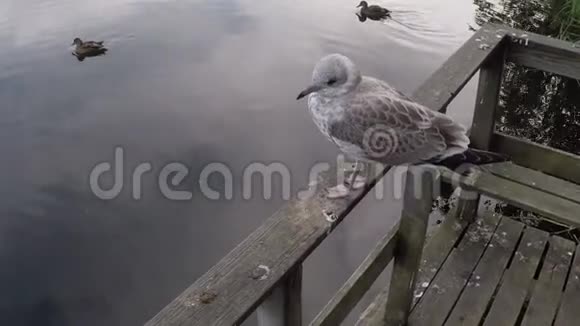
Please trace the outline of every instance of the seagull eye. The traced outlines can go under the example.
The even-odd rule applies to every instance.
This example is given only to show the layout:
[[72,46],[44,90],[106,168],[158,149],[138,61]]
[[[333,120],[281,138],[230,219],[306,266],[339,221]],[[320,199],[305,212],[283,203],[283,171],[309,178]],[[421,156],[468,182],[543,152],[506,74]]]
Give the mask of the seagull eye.
[[338,81],[335,79],[330,79],[327,83],[328,85],[332,85],[336,83]]

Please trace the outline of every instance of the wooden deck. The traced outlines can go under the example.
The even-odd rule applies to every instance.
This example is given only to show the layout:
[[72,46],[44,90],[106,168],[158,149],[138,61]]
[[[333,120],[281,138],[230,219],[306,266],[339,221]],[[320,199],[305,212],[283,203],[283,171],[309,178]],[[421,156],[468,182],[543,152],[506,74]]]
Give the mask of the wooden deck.
[[[452,226],[446,224],[441,227],[461,227],[462,232],[443,261],[438,257],[424,256],[418,277],[419,281],[414,293],[416,303],[409,318],[409,325],[553,325],[574,325],[580,318],[580,255],[575,255],[576,247],[573,242],[529,226],[485,210],[483,214],[465,228],[457,224]],[[449,239],[444,232],[437,232],[432,242],[437,243]],[[363,320],[358,325],[374,324]]]
[[[580,255],[574,242],[492,212],[492,207],[479,200],[476,210],[465,212],[454,211],[450,213],[445,222],[436,229],[424,249],[416,278],[408,325],[566,325],[577,325],[580,318],[580,309],[570,307],[580,307]],[[555,222],[578,227],[580,212],[580,186],[512,163],[499,163],[485,166],[476,178],[467,180],[462,183],[465,189],[473,188],[482,193],[534,212]],[[362,315],[357,326],[395,325],[384,320],[390,290],[387,286]],[[442,170],[443,179],[451,178]]]

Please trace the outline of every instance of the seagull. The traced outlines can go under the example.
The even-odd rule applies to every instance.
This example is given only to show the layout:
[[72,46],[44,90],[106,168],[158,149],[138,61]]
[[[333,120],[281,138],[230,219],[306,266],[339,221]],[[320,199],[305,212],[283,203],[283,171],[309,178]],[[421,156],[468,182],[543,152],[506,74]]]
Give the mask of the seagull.
[[359,164],[379,163],[387,165],[405,165],[430,164],[442,166],[455,170],[465,164],[478,165],[506,161],[507,157],[497,153],[468,148],[470,141],[464,127],[449,116],[419,104],[384,81],[368,76],[363,76],[351,59],[341,54],[334,53],[321,58],[313,69],[311,85],[298,94],[297,100],[307,97],[307,105],[312,118],[321,133],[337,146],[343,153],[356,161],[355,170],[347,182],[348,186],[341,184],[327,189],[329,198],[339,198],[346,197],[352,189],[358,189],[366,185],[366,178],[359,174]]

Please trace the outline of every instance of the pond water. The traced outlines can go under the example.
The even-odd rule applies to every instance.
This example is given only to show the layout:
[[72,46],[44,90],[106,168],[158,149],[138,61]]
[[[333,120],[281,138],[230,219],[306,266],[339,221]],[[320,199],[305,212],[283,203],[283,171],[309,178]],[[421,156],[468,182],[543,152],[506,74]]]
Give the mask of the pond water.
[[[308,169],[317,162],[336,162],[338,150],[319,134],[306,109],[306,102],[294,100],[299,91],[308,83],[314,63],[325,54],[338,51],[352,58],[364,73],[386,80],[404,92],[411,93],[471,35],[475,6],[468,1],[393,0],[377,2],[392,10],[395,21],[361,23],[355,15],[357,1],[271,1],[227,0],[207,1],[113,0],[33,0],[0,2],[0,100],[0,144],[2,180],[0,187],[0,325],[139,325],[144,323],[228,252],[285,202],[275,183],[272,198],[264,200],[258,180],[253,198],[242,198],[243,168],[254,162],[282,162],[291,171],[292,193],[308,184]],[[399,200],[368,198],[305,264],[305,316],[310,320],[364,256],[372,244],[399,218]],[[116,147],[124,148],[122,191],[112,200],[99,199],[90,188],[90,171],[102,161],[113,162]],[[202,168],[216,162],[225,164],[233,173],[233,199],[211,200],[203,196],[197,181]],[[189,174],[179,189],[192,191],[194,197],[183,201],[167,200],[156,184],[163,165],[178,161],[189,168]],[[70,52],[73,38],[104,40],[109,50],[107,55],[78,61]],[[463,123],[470,123],[474,86],[470,83],[448,110]],[[132,171],[141,163],[149,162],[153,170],[144,174],[140,200],[134,199]],[[210,185],[219,190],[225,187],[220,178],[210,178]]]

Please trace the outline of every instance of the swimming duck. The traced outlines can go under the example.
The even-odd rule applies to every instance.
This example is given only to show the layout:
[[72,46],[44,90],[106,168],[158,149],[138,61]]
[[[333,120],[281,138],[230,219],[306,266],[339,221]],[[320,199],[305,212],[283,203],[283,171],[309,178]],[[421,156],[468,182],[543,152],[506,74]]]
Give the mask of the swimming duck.
[[103,41],[88,41],[84,42],[79,38],[75,38],[72,45],[75,45],[75,50],[73,54],[81,61],[86,57],[96,56],[104,54],[107,50],[103,45]]
[[380,21],[385,20],[385,19],[390,17],[391,16],[383,17],[378,17],[372,16],[370,17],[366,15],[363,13],[355,13],[355,14],[358,18],[360,22],[364,22],[368,19],[367,18],[371,20]]
[[[362,17],[358,15],[359,19],[363,19],[368,18],[374,20],[379,20],[384,19],[390,16],[391,11],[385,8],[381,7],[377,5],[370,5],[370,7],[366,1],[361,1],[357,7],[361,7],[360,14],[361,12]],[[365,20],[360,20],[363,21]]]

